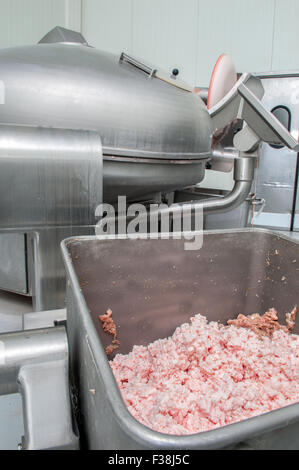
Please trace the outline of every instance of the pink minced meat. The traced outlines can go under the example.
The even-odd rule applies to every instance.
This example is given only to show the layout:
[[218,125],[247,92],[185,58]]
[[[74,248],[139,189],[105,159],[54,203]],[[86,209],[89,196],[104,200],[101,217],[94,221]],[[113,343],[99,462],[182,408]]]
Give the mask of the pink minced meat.
[[134,346],[133,351],[126,355],[118,354],[110,364],[128,409],[135,418],[148,427],[163,433],[178,435],[192,434],[209,430],[236,422],[292,404],[299,401],[299,336],[288,333],[282,329],[273,330],[272,336],[259,336],[253,331],[247,328],[232,325],[224,326],[214,322],[208,323],[205,317],[197,315],[191,319],[191,324],[184,324],[176,329],[172,337],[156,341],[148,346]]

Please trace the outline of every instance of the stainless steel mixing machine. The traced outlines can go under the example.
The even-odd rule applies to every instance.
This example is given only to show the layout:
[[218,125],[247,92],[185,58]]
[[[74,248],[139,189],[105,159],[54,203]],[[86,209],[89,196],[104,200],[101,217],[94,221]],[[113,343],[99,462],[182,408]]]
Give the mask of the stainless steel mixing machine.
[[[35,310],[55,309],[65,305],[65,272],[59,246],[62,240],[69,237],[93,234],[97,223],[96,208],[101,202],[116,203],[118,195],[127,196],[128,201],[160,201],[162,193],[166,201],[169,193],[198,183],[204,178],[206,164],[211,157],[225,163],[226,157],[234,161],[234,189],[225,196],[162,208],[157,215],[181,213],[199,208],[206,214],[224,212],[241,204],[250,192],[261,141],[286,146],[298,152],[299,145],[276,117],[264,108],[260,101],[264,91],[260,80],[248,73],[243,74],[230,90],[209,111],[201,98],[176,77],[124,53],[120,57],[97,50],[89,46],[80,34],[56,27],[36,45],[0,50],[1,88],[4,100],[0,107],[0,210],[1,254],[0,287],[33,297]],[[78,448],[78,438],[72,424],[72,409],[76,412],[76,403],[70,406],[68,374],[69,347],[63,322],[58,321],[53,328],[0,335],[0,395],[20,390],[23,397],[25,428],[24,448]],[[98,352],[93,352],[98,359],[101,349],[90,321],[79,314],[76,318],[84,323],[79,329],[73,319],[68,327],[71,367],[76,396],[91,410],[90,400],[96,400],[92,382],[104,381],[100,374],[107,374],[107,363],[99,374],[97,367],[89,367],[90,374],[82,376],[82,381],[90,390],[81,391],[79,366],[92,357],[88,335],[93,336],[91,350],[97,343]],[[67,309],[71,314],[78,306],[85,311],[85,306],[79,286],[69,265],[66,245],[64,251],[72,293],[68,298]],[[235,121],[239,123],[235,130],[234,146],[229,153],[219,152],[215,143],[216,136]],[[175,449],[179,442],[166,439],[158,442],[152,433],[143,429],[138,446],[151,447],[154,441],[162,447],[169,444]],[[133,447],[137,442],[121,435],[124,429],[113,427],[117,437],[116,446]],[[88,437],[90,447],[110,445],[97,426],[95,437]],[[213,441],[210,447],[237,442],[234,432],[232,439]],[[281,414],[277,413],[262,430],[272,429],[273,420],[281,426]],[[206,437],[188,442],[191,447],[204,447]],[[50,318],[49,325],[60,318],[43,312],[45,321]],[[107,427],[115,418],[108,409]],[[297,424],[297,412],[290,417]]]
[[59,249],[59,241],[72,235],[93,234],[96,222],[95,209],[100,202],[116,202],[118,194],[127,196],[128,201],[161,200],[161,195],[199,183],[204,177],[206,163],[212,155],[212,137],[215,130],[222,129],[237,118],[248,124],[235,136],[233,157],[235,162],[235,187],[229,196],[202,202],[205,213],[224,211],[234,208],[245,200],[249,192],[260,141],[285,144],[294,149],[297,144],[275,117],[265,110],[258,99],[264,94],[260,81],[249,74],[244,74],[226,97],[209,111],[200,97],[176,77],[123,53],[120,57],[91,48],[79,33],[57,27],[45,36],[37,45],[0,50],[1,88],[5,94],[0,109],[0,214],[1,248],[0,288],[33,297],[34,309],[38,311],[64,307],[65,276]]

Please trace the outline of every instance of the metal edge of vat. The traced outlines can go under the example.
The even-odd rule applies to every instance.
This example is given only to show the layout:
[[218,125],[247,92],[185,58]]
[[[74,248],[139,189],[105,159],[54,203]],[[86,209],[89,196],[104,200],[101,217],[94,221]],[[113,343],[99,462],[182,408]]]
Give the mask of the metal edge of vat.
[[[68,249],[69,243],[91,240],[100,237],[88,236],[68,238],[62,242],[61,246],[68,279],[67,296],[67,329],[70,351],[70,364],[73,386],[78,387],[79,395],[86,395],[77,397],[83,404],[83,414],[88,422],[83,423],[83,432],[88,434],[86,438],[87,447],[92,448],[116,450],[125,449],[174,449],[178,450],[189,449],[206,450],[241,447],[249,449],[256,439],[260,437],[262,443],[270,439],[273,431],[286,431],[285,442],[289,439],[288,427],[296,427],[296,433],[299,429],[299,403],[294,404],[239,422],[209,431],[191,435],[177,436],[164,434],[154,431],[140,423],[130,414],[122,398],[106,355],[93,323],[71,260]],[[271,230],[245,228],[247,229],[217,230],[205,231],[204,235],[215,234],[242,233],[246,232],[263,233],[277,236],[299,245],[299,241],[288,236]],[[90,358],[81,357],[83,350],[88,351]],[[99,417],[94,416],[95,406],[99,413]],[[270,441],[266,447],[272,449]],[[92,387],[89,391],[83,387]],[[120,240],[128,237],[119,236]],[[103,240],[113,237],[105,236]],[[273,448],[279,448],[276,443]]]

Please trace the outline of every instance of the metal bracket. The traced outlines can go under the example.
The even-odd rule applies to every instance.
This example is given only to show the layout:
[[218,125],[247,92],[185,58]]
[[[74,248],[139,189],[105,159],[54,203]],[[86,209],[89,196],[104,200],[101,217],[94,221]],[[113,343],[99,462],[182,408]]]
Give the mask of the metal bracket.
[[212,119],[214,130],[222,129],[236,118],[241,119],[246,123],[242,130],[235,135],[234,140],[234,145],[240,152],[252,152],[257,148],[261,141],[271,144],[276,144],[285,145],[292,150],[299,152],[299,144],[289,132],[273,114],[264,107],[260,100],[264,94],[264,90],[260,79],[245,72],[232,89],[219,103],[209,110],[210,115]]
[[69,392],[68,351],[68,343],[64,326],[49,329],[10,333],[0,335],[0,395],[20,392],[22,396],[25,433],[21,448],[25,450],[52,449],[79,449],[79,443],[78,437],[74,432]]

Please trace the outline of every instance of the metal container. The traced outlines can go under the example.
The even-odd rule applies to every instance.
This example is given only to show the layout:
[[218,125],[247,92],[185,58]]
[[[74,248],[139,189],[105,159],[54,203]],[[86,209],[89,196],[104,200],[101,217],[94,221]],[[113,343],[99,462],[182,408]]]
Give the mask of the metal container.
[[[83,444],[92,449],[215,449],[226,448],[299,449],[299,403],[250,419],[211,431],[187,436],[175,436],[158,433],[142,425],[131,416],[122,399],[104,350],[112,339],[102,329],[98,316],[111,307],[118,330],[118,336],[121,343],[119,352],[128,353],[135,344],[144,344],[171,335],[177,326],[187,321],[195,313],[206,315],[209,321],[218,320],[225,322],[241,313],[265,312],[269,307],[275,307],[280,313],[280,319],[298,303],[298,275],[299,247],[298,242],[266,230],[252,229],[205,232],[201,251],[184,251],[184,240],[160,240],[101,239],[94,237],[71,238],[63,242],[62,249],[68,278],[67,309],[67,331],[69,340],[71,377],[75,405]],[[295,332],[299,333],[298,323]]]

